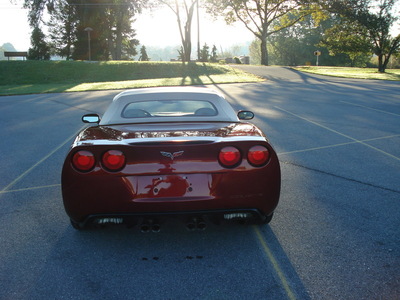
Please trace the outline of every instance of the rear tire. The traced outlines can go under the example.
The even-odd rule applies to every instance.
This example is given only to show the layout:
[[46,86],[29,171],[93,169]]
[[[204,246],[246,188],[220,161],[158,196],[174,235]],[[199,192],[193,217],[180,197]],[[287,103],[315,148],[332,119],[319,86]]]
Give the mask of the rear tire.
[[268,216],[264,216],[264,219],[260,220],[257,222],[255,223],[258,225],[265,225],[270,223],[273,217],[273,212],[272,214]]
[[77,230],[81,230],[85,228],[80,224],[81,223],[76,222],[71,219],[70,218],[70,222],[73,228]]

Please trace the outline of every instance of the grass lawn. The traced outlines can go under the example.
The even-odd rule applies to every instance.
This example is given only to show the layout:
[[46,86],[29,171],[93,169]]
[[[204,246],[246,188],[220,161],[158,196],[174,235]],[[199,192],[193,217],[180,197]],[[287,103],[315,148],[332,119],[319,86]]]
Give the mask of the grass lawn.
[[67,61],[0,61],[0,95],[7,95],[41,93],[50,93],[116,89],[124,89],[144,87],[192,85],[200,85],[221,83],[252,82],[263,81],[260,77],[224,65],[204,63],[191,63],[183,65],[179,62],[143,62],[121,61],[99,62]]
[[400,69],[387,69],[385,73],[379,73],[376,68],[361,68],[339,67],[316,67],[312,66],[312,67],[305,66],[303,67],[296,67],[292,69],[294,69],[305,72],[323,75],[333,76],[340,77],[348,78],[367,79],[374,79],[385,80],[400,81]]

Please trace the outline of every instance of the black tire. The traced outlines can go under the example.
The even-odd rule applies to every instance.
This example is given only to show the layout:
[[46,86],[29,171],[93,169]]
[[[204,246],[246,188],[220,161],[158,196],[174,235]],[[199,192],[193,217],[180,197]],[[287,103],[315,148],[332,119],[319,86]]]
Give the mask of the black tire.
[[76,222],[71,219],[70,218],[70,222],[73,228],[77,230],[81,230],[85,228],[80,224],[81,223]]
[[271,222],[272,219],[274,214],[272,213],[271,215],[267,216],[266,217],[263,224],[267,224]]
[[255,224],[258,225],[265,225],[270,223],[273,217],[273,212],[272,214],[268,216],[264,216],[264,218],[257,221],[256,222]]

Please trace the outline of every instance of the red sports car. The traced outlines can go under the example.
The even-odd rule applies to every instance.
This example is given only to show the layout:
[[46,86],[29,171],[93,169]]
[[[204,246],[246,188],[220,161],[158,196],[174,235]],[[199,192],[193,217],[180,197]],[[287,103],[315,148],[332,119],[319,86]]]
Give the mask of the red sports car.
[[279,200],[281,179],[279,162],[276,153],[262,131],[254,125],[246,122],[255,116],[251,111],[239,111],[237,115],[221,94],[208,88],[173,87],[169,88],[148,88],[124,91],[115,97],[102,118],[95,114],[84,115],[82,121],[93,125],[79,133],[66,157],[62,172],[62,191],[64,206],[74,228],[81,229],[90,224],[125,224],[129,226],[139,225],[142,231],[159,231],[160,222],[168,217],[182,217],[188,229],[204,229],[208,221],[237,220],[247,223],[265,224],[270,221]]

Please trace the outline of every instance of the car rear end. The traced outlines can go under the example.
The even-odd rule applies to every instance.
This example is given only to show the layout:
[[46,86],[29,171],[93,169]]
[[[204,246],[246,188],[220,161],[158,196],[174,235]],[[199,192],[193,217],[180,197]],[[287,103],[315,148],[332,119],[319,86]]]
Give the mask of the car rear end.
[[280,167],[275,151],[263,136],[220,136],[201,134],[196,136],[156,137],[149,133],[146,137],[119,141],[99,141],[76,143],[69,153],[65,161],[62,174],[62,190],[65,208],[73,223],[82,225],[88,222],[103,223],[125,223],[144,218],[159,218],[173,216],[187,217],[192,216],[200,218],[209,217],[228,220],[235,219],[253,219],[263,222],[271,216],[279,201],[280,185]]

